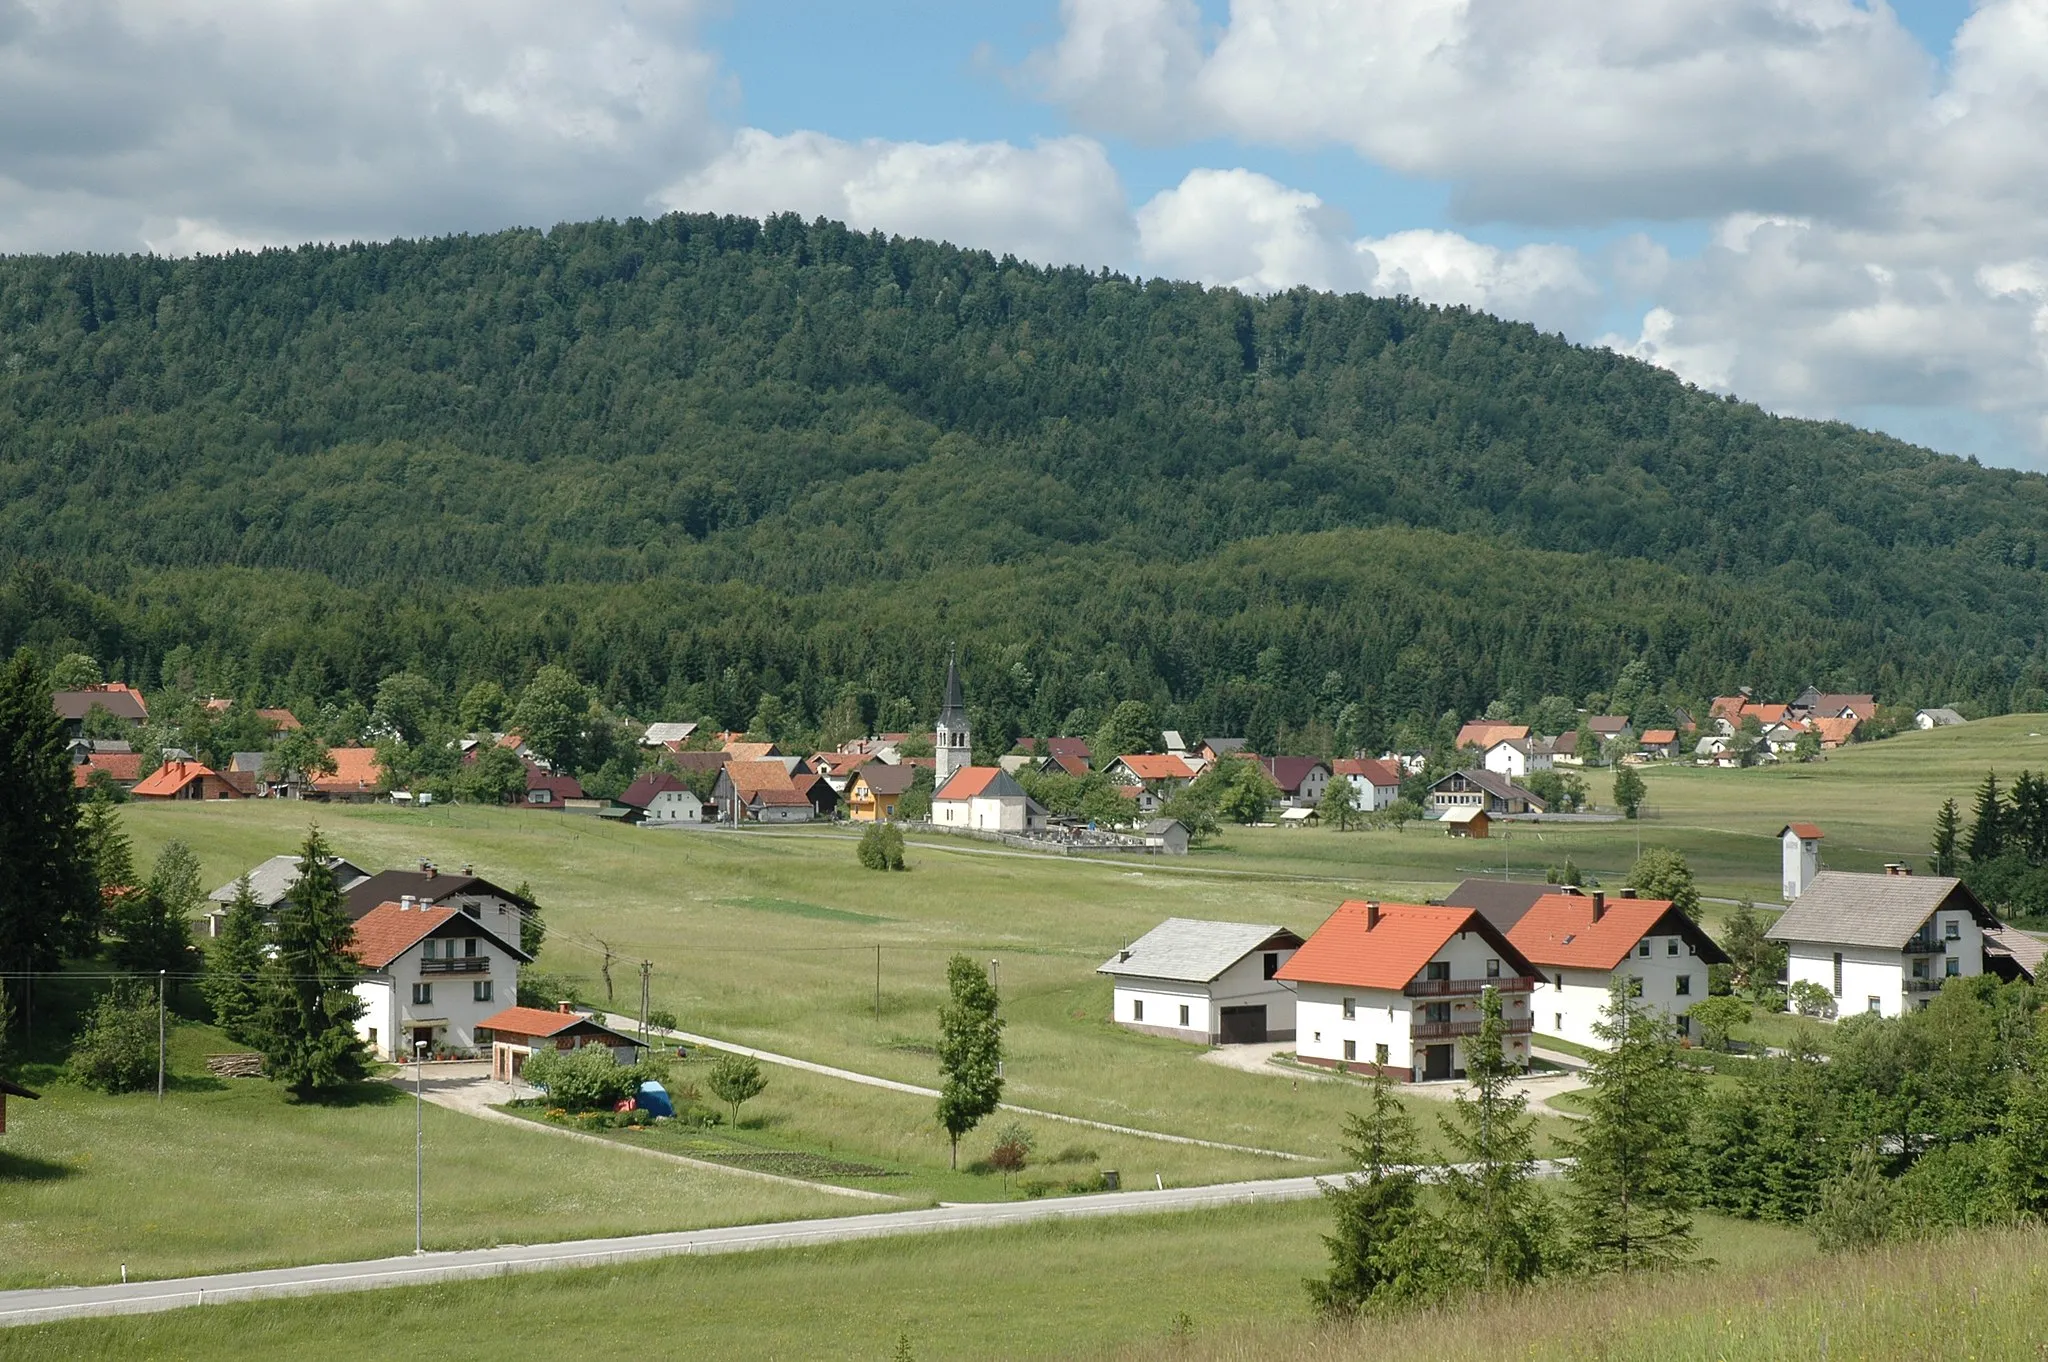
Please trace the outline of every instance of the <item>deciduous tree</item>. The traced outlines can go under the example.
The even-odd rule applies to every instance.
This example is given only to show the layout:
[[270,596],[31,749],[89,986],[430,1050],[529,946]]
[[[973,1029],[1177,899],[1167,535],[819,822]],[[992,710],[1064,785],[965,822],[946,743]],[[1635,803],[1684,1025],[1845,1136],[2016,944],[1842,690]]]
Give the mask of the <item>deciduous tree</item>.
[[938,1120],[950,1137],[952,1167],[957,1168],[958,1141],[999,1106],[1004,1081],[1000,1075],[1003,1021],[998,1015],[997,991],[983,968],[967,955],[956,955],[947,963],[948,999],[941,1009],[938,1057],[941,1074],[941,1091],[937,1106]]
[[706,1081],[708,1089],[729,1107],[732,1124],[737,1128],[739,1107],[761,1094],[768,1084],[758,1062],[750,1056],[725,1053],[713,1064]]
[[1620,766],[1613,778],[1613,799],[1628,820],[1637,818],[1647,794],[1645,783],[1632,764]]
[[1667,900],[1679,911],[1696,918],[1699,911],[1699,895],[1690,870],[1682,854],[1668,848],[1650,848],[1643,853],[1631,868],[1626,883],[1643,898]]

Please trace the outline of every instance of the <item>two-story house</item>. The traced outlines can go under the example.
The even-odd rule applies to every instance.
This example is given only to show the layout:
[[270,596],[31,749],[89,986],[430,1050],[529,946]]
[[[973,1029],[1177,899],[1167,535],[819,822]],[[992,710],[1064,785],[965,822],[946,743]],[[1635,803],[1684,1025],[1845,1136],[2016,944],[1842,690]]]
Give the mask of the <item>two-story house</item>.
[[1197,773],[1180,757],[1169,754],[1129,754],[1118,757],[1105,768],[1105,776],[1113,784],[1136,791],[1137,812],[1145,818],[1155,814],[1161,805],[1175,793],[1191,784]]
[[1332,764],[1333,778],[1341,778],[1350,782],[1354,791],[1354,801],[1361,810],[1376,812],[1391,806],[1400,796],[1401,773],[1388,761],[1361,759],[1339,759]]
[[1488,746],[1481,755],[1484,769],[1513,780],[1521,779],[1534,772],[1549,771],[1554,767],[1554,748],[1527,738],[1503,738]]
[[1529,998],[1538,982],[1538,969],[1480,913],[1472,909],[1370,901],[1345,902],[1277,971],[1275,978],[1296,985],[1295,1052],[1303,1062],[1423,1082],[1464,1076],[1468,1043],[1480,1030],[1482,993],[1489,988],[1499,995],[1506,1032],[1504,1051],[1512,1063],[1527,1066],[1532,1022]]
[[1837,1002],[1838,1013],[1865,1012],[1892,1017],[1925,1005],[1949,978],[1976,976],[1985,971],[1985,931],[2001,926],[1964,883],[1952,877],[1912,875],[1904,865],[1893,865],[1883,875],[1821,870],[1768,930],[1768,938],[1788,945],[1788,983],[1811,982],[1825,987]]
[[628,820],[635,823],[658,826],[694,825],[703,822],[703,801],[673,772],[657,771],[639,776],[619,795],[619,802],[629,810]]
[[358,881],[343,889],[345,905],[351,919],[358,921],[379,906],[411,897],[415,902],[456,908],[466,912],[500,938],[520,941],[520,923],[525,913],[536,910],[534,903],[514,890],[508,890],[474,874],[471,866],[464,865],[459,872],[444,872],[432,862],[422,861],[418,870],[385,870]]
[[1260,757],[1260,764],[1278,788],[1282,805],[1289,808],[1312,809],[1319,805],[1332,777],[1331,768],[1320,760],[1310,757]]
[[[1727,962],[1728,957],[1698,924],[1668,901],[1637,898],[1627,889],[1611,899],[1604,891],[1551,893],[1541,896],[1507,927],[1508,939],[1541,971],[1542,981],[1530,1000],[1538,1032],[1592,1047],[1605,1048],[1594,1030],[1608,1005],[1612,986],[1622,980],[1645,1007],[1669,1018],[1679,1034],[1690,1034],[1689,1007],[1708,995],[1708,966]],[[1497,927],[1502,925],[1499,914],[1486,913]]]
[[895,820],[898,802],[910,791],[917,769],[906,765],[888,765],[871,761],[861,766],[848,785],[846,802],[847,816],[851,821],[874,822]]
[[532,960],[518,945],[516,930],[509,941],[460,908],[423,903],[409,897],[380,905],[356,921],[352,952],[365,971],[353,988],[365,1006],[356,1031],[377,1058],[389,1060],[411,1055],[417,1043],[426,1042],[430,1054],[479,1050],[478,1026],[516,1000],[518,964]]
[[1427,811],[1437,816],[1451,809],[1465,807],[1475,808],[1491,816],[1545,811],[1542,800],[1507,777],[1486,769],[1477,767],[1451,772],[1431,784],[1426,791]]

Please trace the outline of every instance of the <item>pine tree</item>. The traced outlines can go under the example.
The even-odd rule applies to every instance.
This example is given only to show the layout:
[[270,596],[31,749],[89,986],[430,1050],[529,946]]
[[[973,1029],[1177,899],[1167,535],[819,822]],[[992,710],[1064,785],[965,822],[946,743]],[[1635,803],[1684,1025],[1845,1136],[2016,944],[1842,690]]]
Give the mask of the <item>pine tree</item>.
[[514,892],[515,899],[524,906],[519,909],[520,947],[528,957],[537,958],[545,939],[547,928],[539,905],[533,898],[529,884],[523,879]]
[[85,934],[93,941],[98,940],[108,910],[117,907],[121,898],[139,889],[130,843],[111,797],[104,789],[96,790],[80,815],[80,835],[98,893],[93,900],[92,922]]
[[1451,1238],[1474,1284],[1490,1287],[1530,1281],[1544,1272],[1549,1225],[1548,1207],[1532,1184],[1534,1120],[1526,1112],[1527,1097],[1513,1086],[1517,1073],[1505,1054],[1505,1029],[1498,990],[1488,987],[1481,995],[1481,1026],[1468,1045],[1466,1064],[1469,1092],[1457,1098],[1453,1116],[1438,1119],[1454,1158],[1444,1170],[1443,1186],[1450,1204]]
[[1758,916],[1751,900],[1744,898],[1738,902],[1729,916],[1723,936],[1723,946],[1730,959],[1734,975],[1733,984],[1737,989],[1751,992],[1776,982],[1788,952],[1786,943],[1772,941],[1767,937],[1768,925]]
[[949,998],[940,1011],[941,1035],[937,1053],[943,1079],[936,1113],[951,1142],[951,1165],[957,1169],[958,1141],[998,1107],[1004,1082],[1000,1076],[1002,1020],[997,1016],[998,997],[994,986],[979,965],[969,956],[956,955],[948,963]]
[[1966,850],[1971,863],[1985,864],[1997,858],[2003,850],[2006,811],[1994,770],[1988,772],[1978,788],[1972,824],[1966,840]]
[[7,791],[0,803],[0,973],[50,969],[68,952],[83,952],[94,946],[98,903],[90,865],[84,853],[63,724],[52,707],[51,690],[34,653],[23,650],[0,671],[0,789]]
[[1953,797],[1945,800],[1937,814],[1932,841],[1933,856],[1930,862],[1931,871],[1938,876],[1954,876],[1960,868],[1960,824],[1959,811]]
[[255,898],[246,874],[237,882],[236,893],[222,923],[221,934],[210,955],[203,987],[216,1023],[232,1038],[244,1044],[261,1044],[259,1020],[261,1000],[258,986],[267,931],[262,906]]
[[263,966],[260,977],[262,1043],[268,1073],[303,1098],[357,1081],[367,1073],[366,1055],[353,1027],[364,1006],[350,989],[361,970],[349,952],[354,931],[329,862],[330,851],[317,829],[310,829],[302,850],[298,879],[290,899],[278,909],[274,952]]
[[1688,1134],[1700,1084],[1681,1069],[1675,1036],[1667,1019],[1634,1000],[1625,985],[1617,985],[1594,1031],[1603,1048],[1590,1065],[1587,1093],[1588,1116],[1562,1144],[1573,1162],[1568,1173],[1568,1215],[1579,1259],[1593,1270],[1628,1273],[1682,1263],[1692,1255],[1693,1161]]
[[1348,1316],[1364,1310],[1411,1302],[1439,1290],[1444,1277],[1440,1247],[1444,1233],[1422,1204],[1416,1168],[1416,1135],[1412,1121],[1393,1094],[1392,1084],[1377,1072],[1370,1080],[1367,1113],[1347,1115],[1341,1145],[1360,1171],[1323,1191],[1334,1218],[1333,1232],[1323,1237],[1331,1259],[1327,1275],[1304,1282],[1314,1307],[1323,1316]]
[[111,958],[121,968],[147,974],[163,971],[172,976],[172,987],[196,963],[190,923],[202,900],[197,858],[183,841],[173,840],[164,845],[146,883],[113,901],[111,920],[118,937]]

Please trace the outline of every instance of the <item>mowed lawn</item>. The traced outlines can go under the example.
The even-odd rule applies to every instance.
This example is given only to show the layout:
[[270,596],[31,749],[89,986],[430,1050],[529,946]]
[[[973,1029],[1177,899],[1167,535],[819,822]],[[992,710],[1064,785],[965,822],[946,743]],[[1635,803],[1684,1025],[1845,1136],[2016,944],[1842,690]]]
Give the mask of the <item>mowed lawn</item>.
[[[203,1070],[205,1053],[240,1049],[211,1027],[189,1023],[173,1028],[172,1079],[161,1105],[153,1092],[107,1097],[68,1084],[36,1065],[22,1075],[43,1094],[40,1101],[12,1101],[8,1133],[0,1139],[0,1289],[119,1281],[123,1264],[134,1279],[408,1253],[414,1242],[414,1104],[411,1095],[385,1083],[368,1084],[336,1104],[293,1104],[267,1080],[217,1080]],[[425,1110],[425,1243],[442,1250],[855,1213],[873,1206],[855,1199],[693,1169],[427,1106]]]
[[[1323,1270],[1327,1210],[1313,1202],[955,1232],[817,1248],[695,1258],[378,1293],[220,1306],[163,1315],[68,1322],[0,1333],[0,1347],[77,1360],[148,1357],[233,1360],[315,1355],[338,1359],[402,1356],[422,1362],[471,1357],[483,1336],[508,1358],[554,1358],[604,1351],[729,1358],[891,1358],[906,1337],[916,1359],[1103,1356],[1138,1350],[1177,1357],[1207,1340],[1271,1329],[1290,1344],[1309,1326],[1303,1278]],[[1711,1219],[1701,1222],[1703,1249],[1718,1260],[1756,1270],[1787,1268],[1813,1255],[1804,1232]],[[1703,1299],[1715,1299],[1718,1276],[1682,1278]],[[1446,1356],[1418,1345],[1358,1355]],[[1514,1356],[1531,1356],[1527,1326],[1512,1330]],[[1265,1356],[1256,1347],[1223,1355]]]

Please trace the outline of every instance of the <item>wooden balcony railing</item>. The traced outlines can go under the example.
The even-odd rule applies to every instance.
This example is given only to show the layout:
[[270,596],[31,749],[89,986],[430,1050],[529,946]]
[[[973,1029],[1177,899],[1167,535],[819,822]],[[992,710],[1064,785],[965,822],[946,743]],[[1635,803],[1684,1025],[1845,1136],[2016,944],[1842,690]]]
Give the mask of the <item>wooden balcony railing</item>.
[[1506,976],[1498,978],[1415,980],[1405,986],[1403,992],[1408,997],[1436,997],[1466,995],[1476,996],[1489,986],[1504,995],[1531,992],[1538,981],[1527,976]]
[[489,973],[489,956],[468,956],[466,957],[422,959],[421,964],[421,974],[444,974]]

